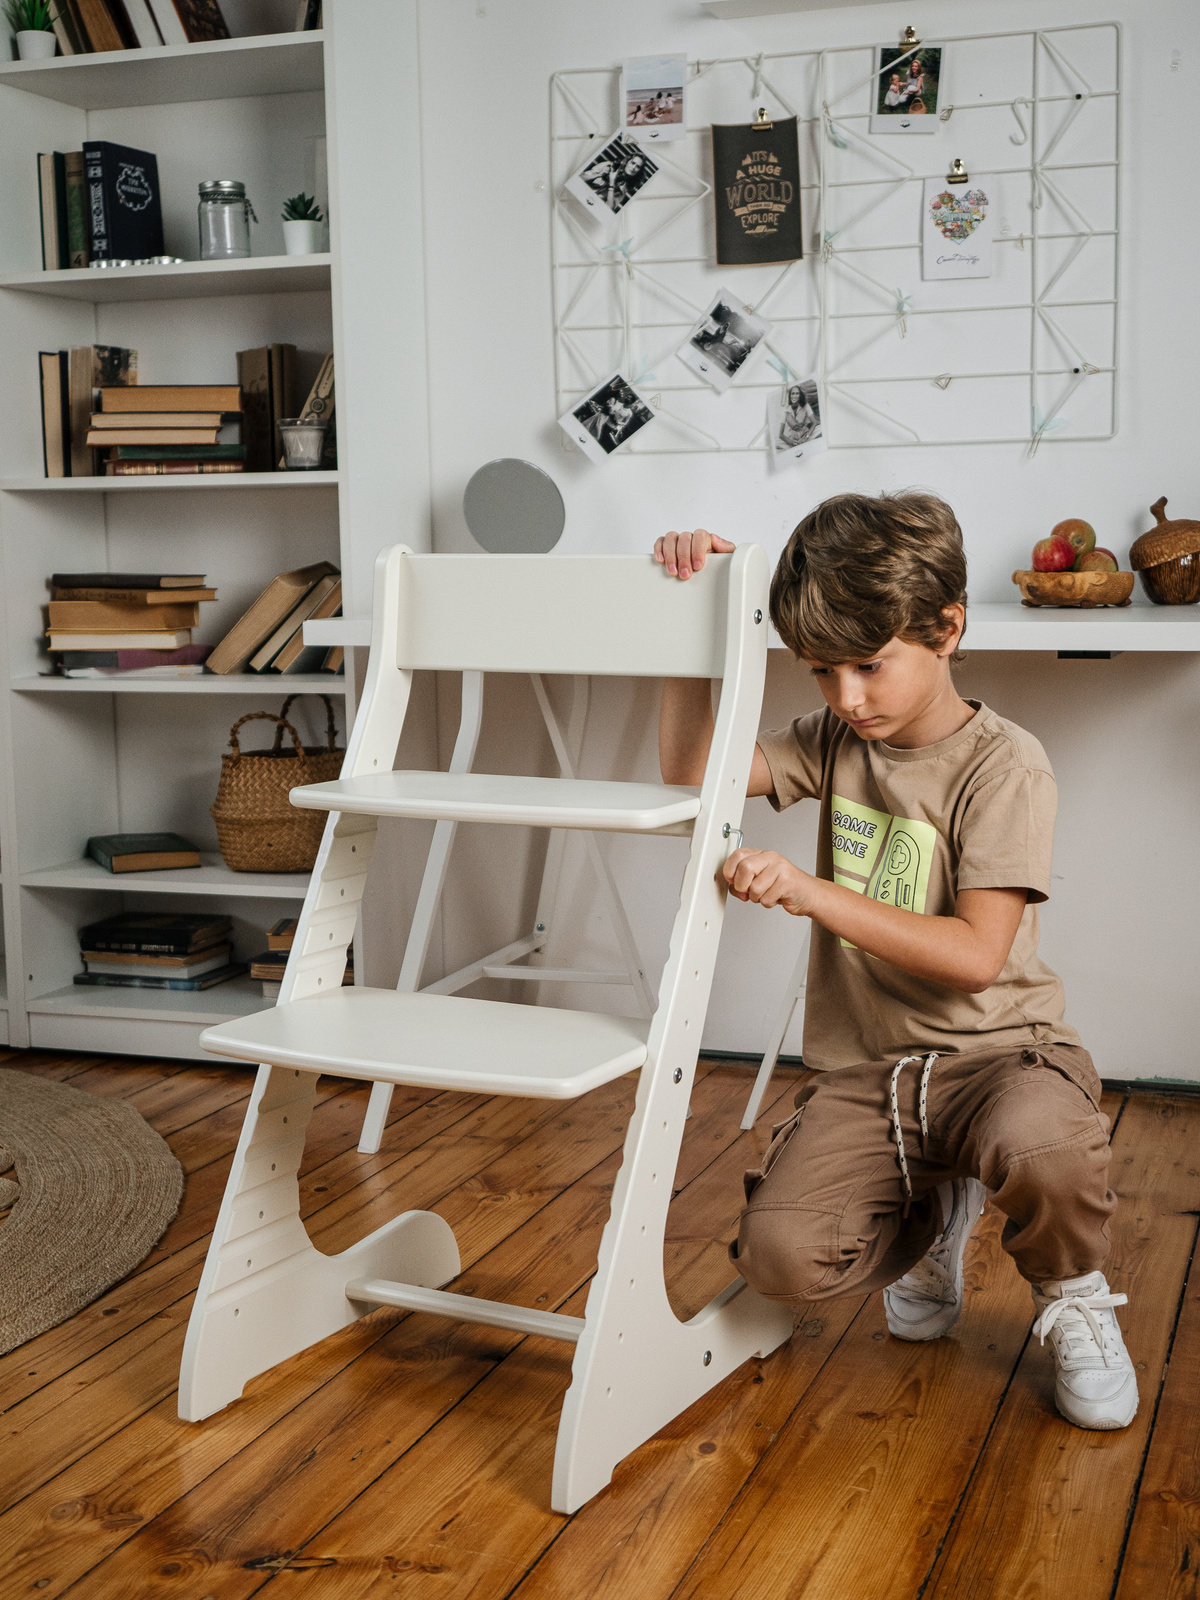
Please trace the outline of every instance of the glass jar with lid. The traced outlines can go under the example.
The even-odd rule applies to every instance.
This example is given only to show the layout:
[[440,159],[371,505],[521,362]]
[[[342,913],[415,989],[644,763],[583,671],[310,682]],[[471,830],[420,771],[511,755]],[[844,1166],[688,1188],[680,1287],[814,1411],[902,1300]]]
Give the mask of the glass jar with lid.
[[249,221],[258,222],[244,184],[241,180],[224,179],[203,181],[199,186],[198,220],[200,260],[243,259],[250,257]]

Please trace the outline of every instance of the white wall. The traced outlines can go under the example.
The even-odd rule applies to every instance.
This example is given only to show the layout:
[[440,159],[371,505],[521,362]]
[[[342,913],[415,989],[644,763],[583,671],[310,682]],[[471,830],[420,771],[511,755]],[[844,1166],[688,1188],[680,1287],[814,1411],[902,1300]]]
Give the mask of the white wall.
[[[443,550],[470,548],[459,505],[469,473],[494,455],[517,454],[542,464],[561,484],[569,509],[562,549],[642,550],[663,529],[701,525],[775,550],[809,507],[833,492],[924,484],[951,500],[966,532],[974,600],[1013,599],[1009,573],[1059,517],[1087,515],[1120,555],[1149,523],[1147,504],[1165,492],[1176,515],[1200,515],[1200,468],[1195,447],[1197,346],[1194,288],[1200,220],[1193,198],[1200,88],[1200,6],[1182,0],[994,0],[852,7],[730,24],[705,17],[692,0],[421,0],[420,36],[435,542]],[[892,39],[911,21],[923,36],[1116,19],[1124,25],[1125,138],[1121,430],[1113,443],[1048,445],[1030,462],[1019,447],[834,451],[793,474],[771,478],[761,457],[696,455],[614,460],[600,469],[561,449],[555,430],[549,271],[548,78],[558,68],[614,64],[627,55],[686,50],[691,59]],[[1044,912],[1044,954],[1067,978],[1069,1011],[1106,1075],[1200,1078],[1192,999],[1198,950],[1192,909],[1200,863],[1200,657],[1171,655],[1070,664],[1046,655],[973,655],[960,673],[961,688],[1029,727],[1045,742],[1061,784],[1056,894]],[[706,1043],[715,1049],[759,1050],[800,930],[782,916],[731,904]],[[467,845],[460,858],[443,959],[452,965],[523,930],[539,847],[520,838]],[[672,842],[609,841],[651,967],[661,964],[678,881],[679,851]],[[598,687],[587,762],[601,772],[613,747],[624,771],[654,772],[654,695],[613,681]],[[549,757],[529,698],[511,684],[492,695],[494,764]],[[802,806],[778,819],[758,800],[748,806],[749,836],[811,862],[814,818]],[[765,722],[777,724],[816,702],[810,682],[777,651],[770,667]],[[564,907],[591,955],[610,953],[583,869]],[[617,990],[546,997],[619,1006]],[[443,723],[454,698],[442,689]]]

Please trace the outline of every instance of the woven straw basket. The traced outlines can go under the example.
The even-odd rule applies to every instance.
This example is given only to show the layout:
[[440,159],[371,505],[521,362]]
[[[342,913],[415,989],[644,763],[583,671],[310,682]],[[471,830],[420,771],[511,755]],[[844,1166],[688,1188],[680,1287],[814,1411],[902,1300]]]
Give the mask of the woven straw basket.
[[[222,769],[216,800],[211,808],[223,860],[231,870],[249,872],[308,872],[314,867],[327,813],[291,807],[288,796],[292,787],[333,780],[339,775],[345,751],[337,749],[333,702],[322,694],[327,712],[327,747],[306,749],[286,715],[296,695],[286,699],[279,715],[256,711],[240,717],[230,731],[231,753],[222,755]],[[244,723],[258,719],[276,723],[274,745],[268,750],[242,752],[237,735]],[[292,739],[293,749],[281,746],[285,729]]]

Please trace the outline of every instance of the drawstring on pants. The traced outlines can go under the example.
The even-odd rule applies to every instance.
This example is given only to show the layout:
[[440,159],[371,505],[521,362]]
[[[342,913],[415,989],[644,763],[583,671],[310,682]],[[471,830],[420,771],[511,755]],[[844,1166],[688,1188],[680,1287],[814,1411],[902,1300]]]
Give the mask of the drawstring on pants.
[[[890,1090],[892,1118],[898,1161],[901,1171],[906,1196],[902,1216],[908,1218],[913,1198],[912,1183],[908,1168],[898,1100],[898,1080],[904,1067],[922,1059],[919,1055],[911,1055],[899,1060],[891,1073]],[[927,1110],[928,1087],[933,1064],[939,1054],[931,1051],[925,1059],[920,1079],[918,1111],[922,1141],[922,1154],[925,1154],[925,1141],[928,1135]]]

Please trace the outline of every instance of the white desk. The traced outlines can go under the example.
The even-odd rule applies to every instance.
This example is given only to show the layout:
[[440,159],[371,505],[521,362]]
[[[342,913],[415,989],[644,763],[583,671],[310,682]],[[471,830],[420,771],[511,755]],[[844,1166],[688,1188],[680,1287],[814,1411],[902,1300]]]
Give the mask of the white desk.
[[[964,649],[1007,651],[1200,651],[1200,606],[1158,606],[1136,602],[1125,608],[1028,608],[1017,602],[970,604]],[[306,644],[361,646],[370,645],[370,618],[336,618],[303,625]],[[771,646],[782,649],[782,644],[772,630]]]

